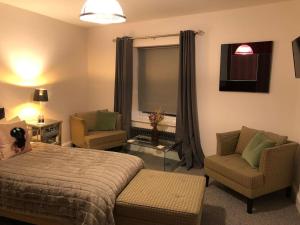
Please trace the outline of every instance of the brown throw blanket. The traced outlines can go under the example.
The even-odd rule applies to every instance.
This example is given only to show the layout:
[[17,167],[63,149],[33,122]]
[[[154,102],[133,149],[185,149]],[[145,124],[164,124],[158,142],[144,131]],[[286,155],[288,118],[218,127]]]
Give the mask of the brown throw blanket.
[[111,152],[96,150],[65,148],[53,145],[42,144],[34,143],[32,151],[4,161],[0,161],[0,208],[30,215],[38,215],[44,218],[62,219],[72,221],[72,225],[114,225],[113,211],[116,197],[125,187],[143,166],[142,160],[136,157],[129,155]]

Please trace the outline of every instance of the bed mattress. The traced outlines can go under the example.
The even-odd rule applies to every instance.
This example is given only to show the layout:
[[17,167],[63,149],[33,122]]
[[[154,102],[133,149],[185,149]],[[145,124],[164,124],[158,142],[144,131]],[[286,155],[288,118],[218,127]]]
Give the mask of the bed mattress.
[[4,161],[0,161],[0,210],[9,210],[15,212],[42,218],[53,219],[59,219],[71,221],[73,225],[115,225],[113,213],[116,198],[136,174],[143,168],[143,164],[142,160],[134,156],[119,153],[75,148],[65,148],[58,146],[39,143],[32,144],[33,151],[29,152]]

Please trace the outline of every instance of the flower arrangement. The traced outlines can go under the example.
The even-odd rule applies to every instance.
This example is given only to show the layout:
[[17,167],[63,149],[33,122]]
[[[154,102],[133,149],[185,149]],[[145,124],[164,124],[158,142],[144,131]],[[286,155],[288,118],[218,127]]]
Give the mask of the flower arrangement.
[[159,123],[164,119],[164,117],[163,113],[159,110],[155,111],[157,112],[153,112],[149,114],[149,119],[150,123],[153,128],[156,128]]

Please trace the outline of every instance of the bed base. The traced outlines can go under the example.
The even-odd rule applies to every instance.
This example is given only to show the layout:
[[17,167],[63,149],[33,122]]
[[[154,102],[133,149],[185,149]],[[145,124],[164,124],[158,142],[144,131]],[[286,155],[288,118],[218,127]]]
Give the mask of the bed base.
[[65,220],[61,220],[49,218],[43,218],[33,215],[28,215],[20,213],[18,213],[14,211],[0,209],[0,216],[15,220],[32,224],[37,225],[71,225],[72,223],[72,222]]

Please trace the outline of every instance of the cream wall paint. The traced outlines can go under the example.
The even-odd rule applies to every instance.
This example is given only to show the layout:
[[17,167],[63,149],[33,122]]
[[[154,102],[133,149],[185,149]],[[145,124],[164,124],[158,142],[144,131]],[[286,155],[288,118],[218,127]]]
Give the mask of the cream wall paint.
[[[63,120],[63,142],[67,142],[70,140],[69,129],[69,115],[75,112],[84,111],[87,106],[87,31],[83,28],[78,27],[43,16],[1,4],[0,5],[1,16],[0,25],[1,30],[0,53],[0,104],[6,107],[7,117],[12,117],[20,114],[24,116],[22,111],[31,110],[37,106],[32,100],[32,95],[34,90],[34,86],[47,88],[49,91],[49,101],[44,107],[46,117],[56,119]],[[34,74],[38,77],[30,79]],[[28,82],[24,87],[24,81]],[[19,75],[23,73],[23,78]]]

